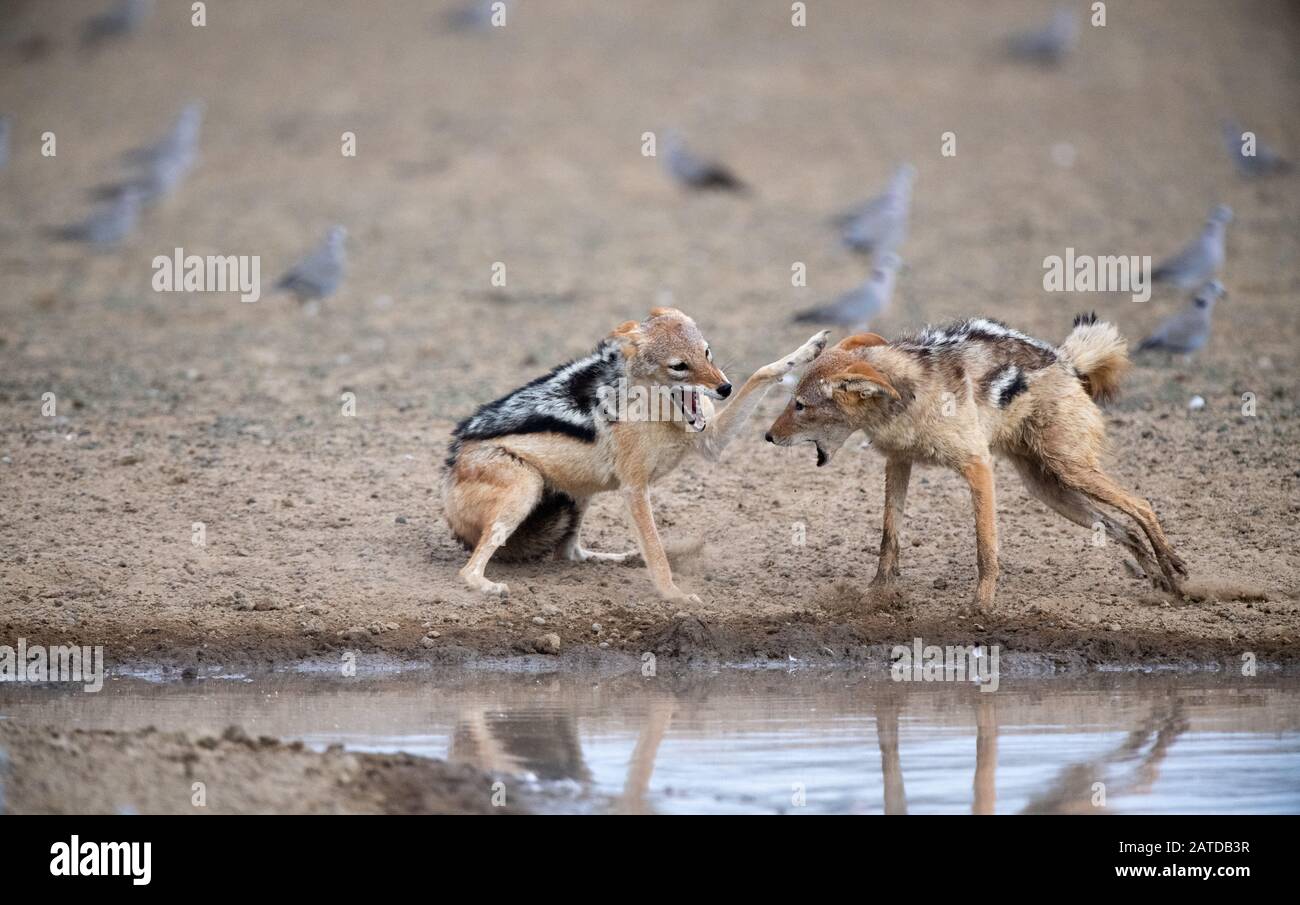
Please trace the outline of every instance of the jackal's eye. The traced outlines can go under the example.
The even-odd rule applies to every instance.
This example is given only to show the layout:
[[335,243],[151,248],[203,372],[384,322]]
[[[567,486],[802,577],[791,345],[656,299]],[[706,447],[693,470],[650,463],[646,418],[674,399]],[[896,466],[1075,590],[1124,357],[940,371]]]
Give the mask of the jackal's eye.
[[685,362],[670,362],[667,366],[670,371],[680,374],[685,374],[689,368]]
[[711,362],[713,359],[713,355],[710,347],[706,347],[706,360]]
[[795,403],[795,412],[801,412],[806,408],[803,402],[796,400]]

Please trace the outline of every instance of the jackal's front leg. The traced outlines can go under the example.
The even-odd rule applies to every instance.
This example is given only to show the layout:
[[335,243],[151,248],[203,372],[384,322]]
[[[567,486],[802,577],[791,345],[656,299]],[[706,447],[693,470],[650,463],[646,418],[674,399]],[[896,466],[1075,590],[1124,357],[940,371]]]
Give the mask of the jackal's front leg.
[[686,593],[676,586],[673,580],[670,565],[655,524],[651,507],[648,486],[625,486],[623,493],[641,553],[656,588],[663,598],[670,601],[699,604],[701,599],[696,595]]
[[976,524],[978,583],[973,603],[977,609],[987,609],[993,602],[999,568],[998,561],[995,497],[992,464],[988,458],[978,457],[970,460],[962,471],[970,488]]
[[700,450],[712,458],[717,458],[753,414],[768,391],[788,373],[809,363],[824,350],[830,330],[824,330],[815,335],[792,353],[757,370],[745,383],[731,400],[700,433],[698,440]]
[[871,584],[879,585],[890,584],[900,573],[898,563],[900,548],[899,535],[911,473],[911,462],[905,459],[889,458],[886,463],[886,480],[882,538],[877,573]]

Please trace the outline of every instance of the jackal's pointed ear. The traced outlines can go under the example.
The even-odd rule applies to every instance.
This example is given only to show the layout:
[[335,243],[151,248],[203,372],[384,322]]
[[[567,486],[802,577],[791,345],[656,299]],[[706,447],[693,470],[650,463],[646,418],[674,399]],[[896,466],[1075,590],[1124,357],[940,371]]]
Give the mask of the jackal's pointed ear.
[[666,317],[675,317],[688,318],[683,312],[674,307],[661,307],[652,308],[649,313],[649,318]]
[[641,326],[637,321],[628,320],[611,331],[610,337],[621,342],[624,355],[630,357],[634,355],[643,337]]
[[901,399],[900,395],[885,376],[867,362],[853,362],[843,370],[822,381],[821,385],[824,394],[830,399],[837,390],[858,394],[865,398],[874,395],[887,395],[895,399]]
[[833,349],[844,351],[850,351],[855,349],[882,345],[886,345],[887,341],[882,337],[873,333],[862,333],[848,336],[841,340]]

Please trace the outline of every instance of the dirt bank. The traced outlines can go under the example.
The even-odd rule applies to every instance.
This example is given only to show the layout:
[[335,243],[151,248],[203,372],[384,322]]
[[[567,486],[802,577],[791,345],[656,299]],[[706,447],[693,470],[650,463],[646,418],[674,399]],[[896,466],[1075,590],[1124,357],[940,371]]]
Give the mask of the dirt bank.
[[0,724],[0,750],[6,755],[0,767],[1,804],[5,813],[82,814],[127,813],[170,814],[300,813],[305,814],[475,814],[523,812],[507,788],[506,807],[492,807],[492,779],[474,768],[406,754],[382,755],[344,752],[338,745],[318,754],[297,743],[284,744],[273,738],[251,738],[235,726],[218,736],[147,729],[128,732],[68,730]]

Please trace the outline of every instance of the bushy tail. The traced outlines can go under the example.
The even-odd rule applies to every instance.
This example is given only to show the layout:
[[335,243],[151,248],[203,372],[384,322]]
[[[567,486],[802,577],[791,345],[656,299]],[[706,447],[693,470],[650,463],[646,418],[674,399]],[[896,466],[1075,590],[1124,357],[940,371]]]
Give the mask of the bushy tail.
[[1113,324],[1099,321],[1095,313],[1076,315],[1073,330],[1058,349],[1073,366],[1089,395],[1098,402],[1107,402],[1118,395],[1122,378],[1130,366],[1126,342]]

